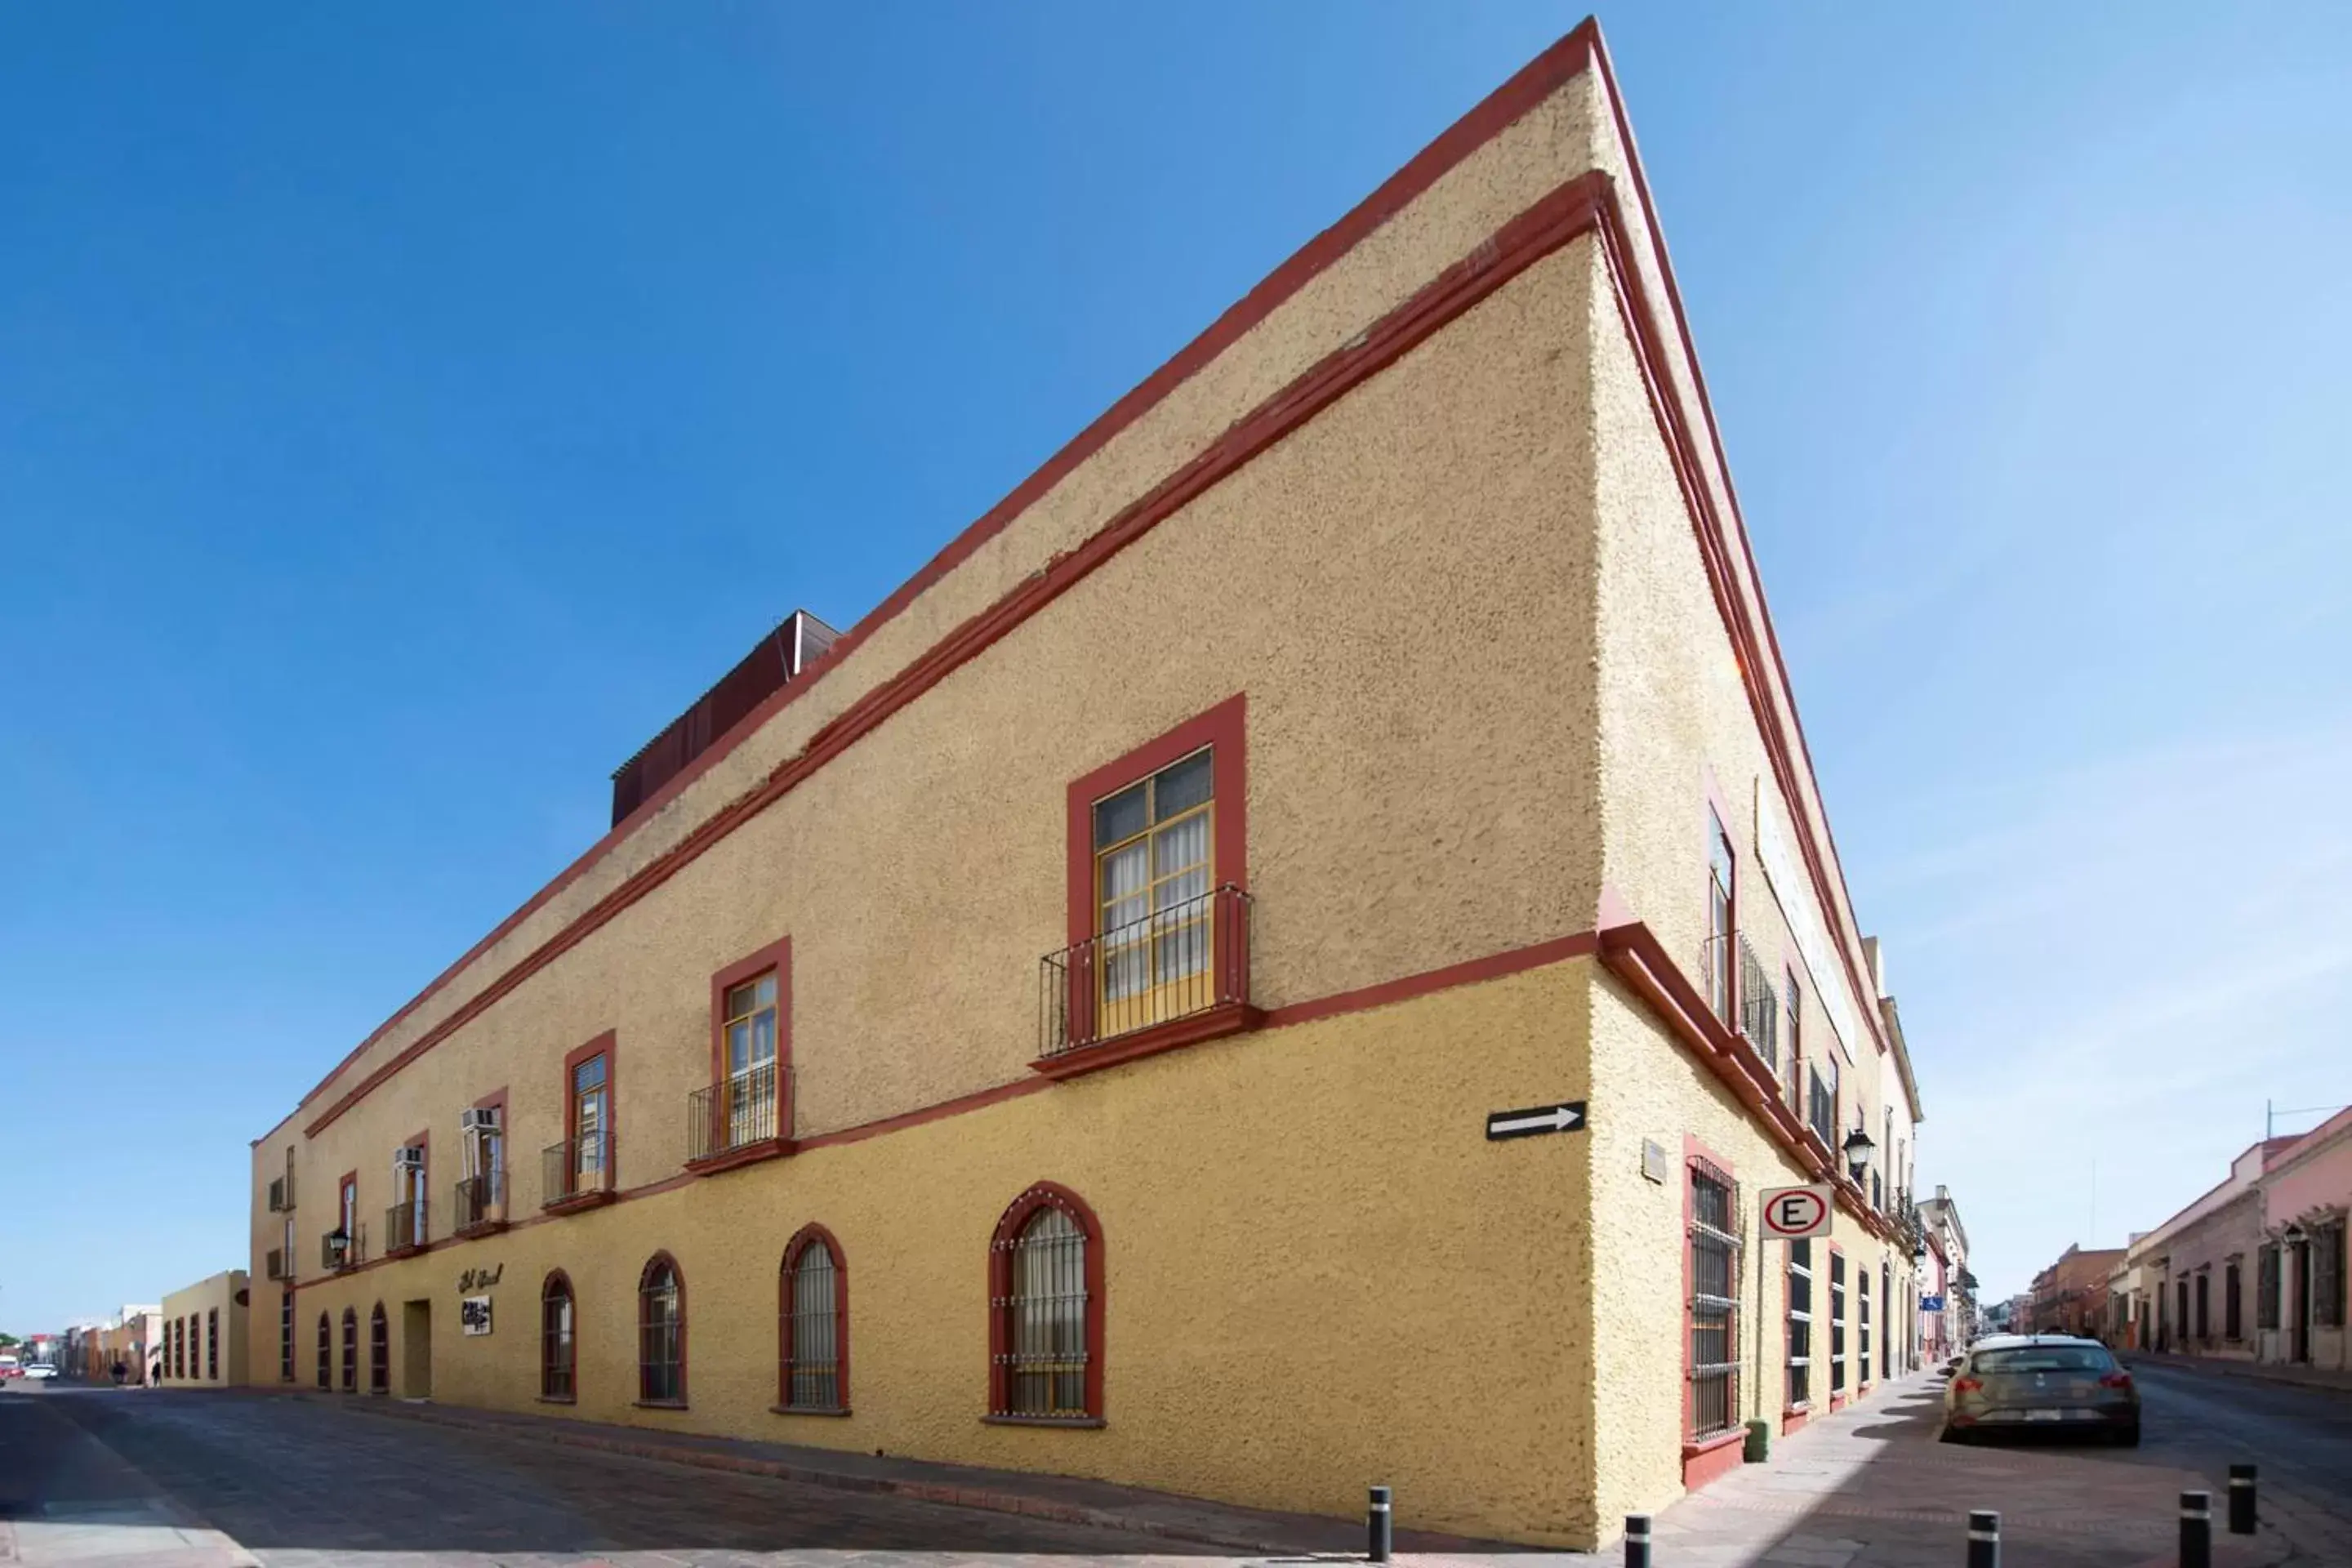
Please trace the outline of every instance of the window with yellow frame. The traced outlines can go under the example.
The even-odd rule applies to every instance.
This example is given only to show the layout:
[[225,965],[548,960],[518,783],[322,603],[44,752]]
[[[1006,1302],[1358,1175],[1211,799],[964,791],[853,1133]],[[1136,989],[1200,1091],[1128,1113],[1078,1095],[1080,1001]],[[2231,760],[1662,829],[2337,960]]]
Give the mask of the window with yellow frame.
[[1096,967],[1099,1033],[1108,1036],[1184,1015],[1213,1002],[1208,978],[1212,967],[1214,815],[1213,751],[1204,747],[1093,806],[1096,908],[1099,951]]

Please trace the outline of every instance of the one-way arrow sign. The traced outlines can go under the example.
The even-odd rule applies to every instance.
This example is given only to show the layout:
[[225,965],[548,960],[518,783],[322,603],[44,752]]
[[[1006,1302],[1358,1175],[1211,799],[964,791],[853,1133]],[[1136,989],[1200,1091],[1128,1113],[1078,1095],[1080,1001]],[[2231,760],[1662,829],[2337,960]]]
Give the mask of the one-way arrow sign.
[[1490,1142],[1536,1135],[1583,1130],[1586,1123],[1586,1102],[1578,1101],[1489,1113],[1486,1125],[1486,1136]]

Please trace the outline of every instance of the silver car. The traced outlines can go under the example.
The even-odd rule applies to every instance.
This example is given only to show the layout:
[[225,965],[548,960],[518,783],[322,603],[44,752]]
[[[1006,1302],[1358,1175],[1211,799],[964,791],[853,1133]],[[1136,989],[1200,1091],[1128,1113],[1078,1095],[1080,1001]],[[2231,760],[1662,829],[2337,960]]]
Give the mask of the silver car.
[[1968,1442],[1993,1433],[2039,1431],[2102,1436],[2121,1446],[2137,1446],[2141,1438],[2140,1399],[2131,1376],[2098,1342],[2062,1335],[2002,1336],[1982,1341],[1970,1350],[1946,1386],[1944,1442]]

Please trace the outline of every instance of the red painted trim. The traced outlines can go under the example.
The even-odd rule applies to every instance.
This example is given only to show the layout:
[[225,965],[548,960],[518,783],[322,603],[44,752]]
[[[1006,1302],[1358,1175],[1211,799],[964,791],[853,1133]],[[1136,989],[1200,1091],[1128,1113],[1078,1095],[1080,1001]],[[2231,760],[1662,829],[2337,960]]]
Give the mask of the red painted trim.
[[1809,1406],[1783,1410],[1780,1429],[1783,1436],[1789,1436],[1801,1429],[1810,1421],[1811,1412]]
[[1031,1061],[1030,1068],[1048,1079],[1065,1080],[1154,1055],[1250,1030],[1259,1026],[1265,1015],[1246,1004],[1232,1003],[1125,1034],[1108,1041]]
[[790,1373],[795,1359],[793,1337],[794,1279],[800,1258],[811,1243],[822,1242],[832,1258],[835,1274],[834,1305],[837,1408],[821,1414],[847,1414],[851,1405],[849,1373],[849,1326],[845,1253],[835,1237],[823,1225],[813,1221],[797,1231],[785,1247],[779,1274],[779,1343],[777,1409],[790,1413],[799,1410],[791,1405]]
[[814,735],[803,752],[694,828],[682,839],[377,1068],[307,1126],[313,1136],[382,1083],[633,904],[938,683],[1050,604],[1108,560],[1536,262],[1582,235],[1622,222],[1604,175],[1591,171],[1545,196],[1352,342],[1332,353],[1222,435],[1213,444],[1129,505],[1077,549],[1067,552],[863,697]]
[[[575,1404],[578,1394],[578,1345],[580,1331],[580,1316],[577,1294],[565,1270],[559,1268],[551,1270],[543,1279],[539,1299],[539,1398]],[[550,1395],[547,1384],[547,1336],[546,1308],[552,1288],[560,1286],[571,1305],[572,1331],[563,1348],[567,1380],[572,1391],[569,1395]]]
[[1397,1003],[1462,985],[1500,978],[1600,951],[1601,932],[1586,931],[1312,1000],[1270,1009],[1265,1014],[1264,1027],[1279,1028]]
[[[688,1375],[688,1296],[683,1271],[666,1248],[652,1255],[641,1269],[638,1284],[636,1362],[638,1377],[636,1405],[657,1408],[688,1408],[689,1402],[690,1387]],[[676,1288],[677,1331],[677,1397],[674,1400],[648,1400],[645,1389],[644,1337],[646,1325],[645,1312],[645,1289],[656,1268],[667,1267]]]
[[1093,805],[1204,747],[1213,747],[1213,791],[1215,802],[1212,886],[1229,885],[1246,890],[1246,694],[1238,693],[1181,724],[1070,783],[1067,788],[1067,933],[1073,946],[1097,934],[1091,811]]
[[[1724,1440],[1720,1436],[1694,1440],[1689,1436],[1694,1423],[1695,1286],[1690,1234],[1696,1222],[1694,1175],[1700,1162],[1710,1164],[1736,1184],[1737,1173],[1730,1163],[1687,1131],[1684,1138],[1685,1177],[1683,1183],[1684,1235],[1681,1248],[1683,1270],[1682,1363],[1683,1374],[1682,1424],[1685,1488],[1696,1484],[1689,1479],[1692,1458],[1707,1454]],[[1740,1338],[1739,1308],[1734,1307],[1729,1342],[1737,1361]],[[1735,1375],[1734,1414],[1736,1417],[1738,1388]]]
[[565,1055],[561,1065],[561,1094],[562,1141],[568,1142],[577,1140],[576,1104],[573,1089],[573,1069],[600,1055],[605,1058],[603,1185],[595,1194],[577,1194],[556,1205],[543,1205],[552,1212],[571,1212],[605,1200],[617,1190],[617,1029],[607,1029]]
[[806,674],[781,688],[376,1028],[302,1098],[306,1105],[418,1008],[567,887],[599,863],[640,826],[792,701],[803,697],[867,639],[1097,452],[1266,319],[1272,312],[1457,165],[1601,58],[1598,22],[1589,17],[1463,116],[1352,210],[1298,250],[1178,353],[1129,392],[843,635]]
[[1013,1249],[1024,1226],[1037,1211],[1049,1206],[1061,1210],[1079,1226],[1085,1237],[1087,1374],[1085,1385],[1086,1418],[1097,1424],[1105,1419],[1104,1371],[1107,1313],[1103,1232],[1097,1215],[1082,1197],[1058,1183],[1034,1182],[1003,1214],[992,1236],[988,1259],[989,1341],[990,1352],[987,1416],[1003,1418],[1010,1415],[1011,1394],[1005,1362],[1012,1346],[1010,1301],[1013,1292]]
[[1685,1490],[1696,1490],[1738,1468],[1743,1461],[1745,1429],[1737,1429],[1699,1443],[1684,1443],[1682,1450],[1682,1478]]

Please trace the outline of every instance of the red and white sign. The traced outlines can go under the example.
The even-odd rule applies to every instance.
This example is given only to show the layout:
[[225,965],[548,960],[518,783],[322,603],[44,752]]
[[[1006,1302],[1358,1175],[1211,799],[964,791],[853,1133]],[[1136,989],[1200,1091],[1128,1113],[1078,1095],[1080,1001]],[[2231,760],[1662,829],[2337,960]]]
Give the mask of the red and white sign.
[[1832,1188],[1823,1184],[1766,1189],[1761,1195],[1761,1234],[1764,1239],[1803,1239],[1830,1232],[1832,1211]]

